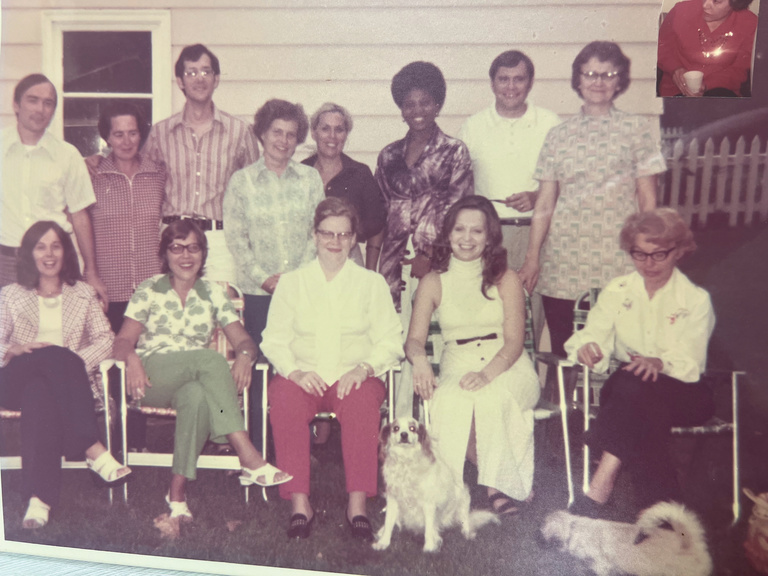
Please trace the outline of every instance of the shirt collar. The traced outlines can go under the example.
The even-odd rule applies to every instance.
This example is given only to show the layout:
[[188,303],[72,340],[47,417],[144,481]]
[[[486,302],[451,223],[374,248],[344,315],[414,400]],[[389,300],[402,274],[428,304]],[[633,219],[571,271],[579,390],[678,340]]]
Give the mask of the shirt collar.
[[491,117],[495,124],[506,123],[515,123],[518,121],[523,121],[528,124],[535,123],[535,118],[536,116],[533,103],[527,98],[526,103],[527,107],[525,112],[522,116],[514,118],[508,118],[500,115],[497,110],[495,102],[491,104],[490,109]]
[[[121,173],[115,162],[114,151],[110,155],[102,159],[97,169],[97,173]],[[148,156],[138,153],[137,157],[139,161],[139,167],[136,173],[153,172],[160,172],[159,168],[155,162],[151,160]]]
[[[155,293],[166,294],[172,289],[170,278],[170,273],[168,273],[163,275],[153,284],[152,289]],[[198,278],[193,286],[193,289],[201,299],[211,301],[210,292],[205,282],[200,278]]]
[[[295,179],[300,178],[300,175],[298,167],[299,163],[292,159],[290,159],[284,173],[279,177],[273,173],[275,177],[280,179],[284,178]],[[264,160],[264,156],[262,154],[257,161],[251,165],[256,172],[258,178],[262,174],[269,171]]]
[[[11,147],[15,145],[22,146],[27,146],[21,142],[20,136],[16,125],[12,125],[3,131],[2,151],[4,156],[9,151]],[[53,157],[54,154],[53,146],[57,143],[55,137],[46,130],[38,142],[36,146],[43,150]]]
[[[187,104],[185,104],[184,109],[179,113],[172,116],[169,120],[169,126],[170,130],[173,130],[179,126],[184,126],[184,113],[187,107]],[[212,101],[213,113],[213,121],[219,124],[224,128],[227,127],[223,121],[221,112]]]

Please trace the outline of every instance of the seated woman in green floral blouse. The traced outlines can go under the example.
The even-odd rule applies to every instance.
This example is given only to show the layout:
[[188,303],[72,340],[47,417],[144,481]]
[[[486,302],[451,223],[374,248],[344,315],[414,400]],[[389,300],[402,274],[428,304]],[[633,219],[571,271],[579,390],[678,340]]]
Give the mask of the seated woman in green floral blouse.
[[[191,522],[192,516],[186,502],[186,480],[196,478],[196,461],[207,439],[217,442],[229,442],[239,456],[242,467],[241,485],[273,486],[289,481],[292,477],[266,462],[250,441],[245,431],[236,395],[251,384],[252,364],[257,352],[255,344],[245,331],[223,287],[202,278],[207,252],[206,236],[191,220],[178,220],[163,230],[159,250],[163,274],[148,279],[137,288],[128,306],[124,323],[115,341],[114,357],[126,362],[127,392],[147,406],[173,407],[177,412],[171,484],[166,498],[173,518]],[[223,355],[207,348],[217,322],[236,351],[236,358],[231,369]]]

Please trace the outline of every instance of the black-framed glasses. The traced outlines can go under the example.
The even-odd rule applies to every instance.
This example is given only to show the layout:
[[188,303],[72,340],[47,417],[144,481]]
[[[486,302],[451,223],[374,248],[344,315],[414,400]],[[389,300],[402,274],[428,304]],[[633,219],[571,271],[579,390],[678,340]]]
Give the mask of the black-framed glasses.
[[354,232],[340,232],[338,233],[326,230],[321,230],[319,229],[315,232],[325,241],[330,241],[336,238],[343,241],[351,240],[354,235]]
[[177,243],[173,243],[168,247],[168,251],[173,254],[178,255],[182,254],[185,250],[192,254],[196,254],[200,252],[202,248],[199,244],[195,243],[185,245]]
[[183,73],[185,77],[190,78],[195,78],[199,76],[204,79],[210,76],[214,76],[214,71],[210,69],[206,69],[200,70],[193,69],[189,70],[185,70]]
[[586,72],[582,72],[581,76],[588,81],[595,82],[599,79],[603,80],[605,82],[611,81],[619,77],[619,72],[617,71],[605,72],[601,73],[593,71],[588,71]]
[[645,261],[650,257],[653,261],[657,262],[661,262],[667,259],[670,253],[676,249],[674,247],[667,250],[663,250],[657,251],[651,253],[647,253],[636,249],[632,249],[629,253],[632,259],[640,262]]

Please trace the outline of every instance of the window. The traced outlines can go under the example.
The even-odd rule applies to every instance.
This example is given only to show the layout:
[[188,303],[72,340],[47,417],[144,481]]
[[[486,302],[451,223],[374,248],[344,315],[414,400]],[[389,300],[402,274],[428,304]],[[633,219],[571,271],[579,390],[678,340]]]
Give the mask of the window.
[[131,101],[139,107],[148,122],[170,115],[170,92],[168,84],[172,76],[170,46],[170,17],[167,11],[139,11],[103,10],[44,11],[44,71],[59,89],[59,113],[55,117],[51,128],[55,133],[74,145],[86,156],[97,152],[105,145],[98,133],[97,123],[101,109],[112,99],[123,99]]

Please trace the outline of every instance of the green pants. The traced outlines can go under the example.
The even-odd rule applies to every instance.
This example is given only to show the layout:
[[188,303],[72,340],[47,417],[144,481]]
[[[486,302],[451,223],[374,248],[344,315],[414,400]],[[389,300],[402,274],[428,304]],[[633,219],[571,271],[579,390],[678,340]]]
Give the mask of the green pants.
[[197,460],[209,435],[214,442],[226,442],[227,435],[244,430],[243,420],[237,400],[237,390],[226,359],[216,351],[207,349],[153,354],[142,361],[151,385],[141,403],[154,407],[173,408],[177,411],[172,472],[195,480]]

